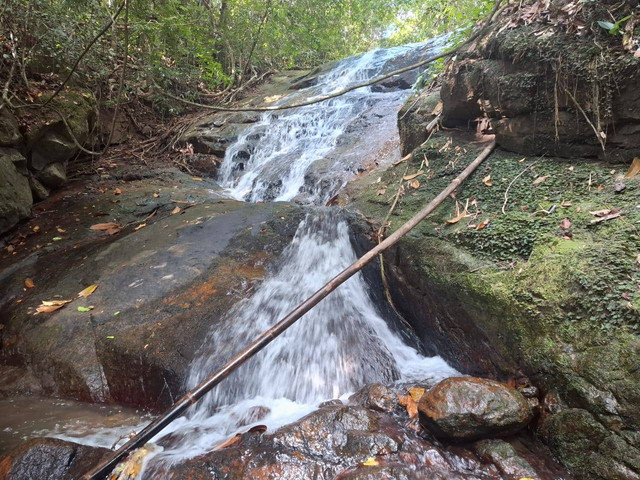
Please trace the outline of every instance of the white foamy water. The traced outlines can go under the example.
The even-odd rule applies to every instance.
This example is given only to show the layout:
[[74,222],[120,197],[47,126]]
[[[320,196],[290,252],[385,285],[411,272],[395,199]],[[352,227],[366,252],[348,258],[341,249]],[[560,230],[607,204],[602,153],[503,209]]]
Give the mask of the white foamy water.
[[[323,179],[305,187],[305,178],[314,164],[323,160],[337,147],[339,139],[353,121],[374,103],[386,96],[395,95],[401,101],[409,95],[409,90],[389,93],[374,92],[371,87],[364,87],[336,98],[306,107],[263,113],[259,121],[249,127],[241,134],[236,143],[227,149],[220,171],[219,180],[233,198],[249,201],[290,201],[305,191],[307,203],[323,204],[341,188],[354,173],[345,169],[338,159],[331,167],[333,171],[330,179]],[[390,61],[415,52],[434,52],[442,46],[443,38],[428,42],[375,50],[340,61],[330,70],[320,76],[316,85],[300,90],[277,101],[274,105],[285,105],[318,98],[380,75],[394,68]],[[343,175],[336,175],[336,171],[340,171]]]

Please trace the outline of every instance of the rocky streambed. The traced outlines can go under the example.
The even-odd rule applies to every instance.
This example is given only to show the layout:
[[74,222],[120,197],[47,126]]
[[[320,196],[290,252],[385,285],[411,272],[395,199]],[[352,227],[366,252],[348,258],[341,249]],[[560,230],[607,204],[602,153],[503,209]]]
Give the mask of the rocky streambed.
[[[493,65],[496,45],[510,43],[488,38],[459,59],[473,65],[450,71],[443,91],[425,91],[407,100],[409,80],[398,79],[356,101],[333,104],[313,124],[303,112],[287,117],[219,114],[203,120],[184,135],[183,143],[194,152],[189,165],[207,165],[223,184],[170,169],[134,172],[116,168],[98,184],[76,181],[36,206],[37,216],[13,229],[0,259],[2,395],[40,394],[141,407],[157,412],[167,406],[232,350],[234,338],[243,340],[303,293],[317,286],[303,273],[322,270],[327,275],[369,248],[399,189],[401,197],[389,220],[391,232],[449,183],[496,130],[502,147],[446,203],[384,256],[393,307],[386,301],[378,263],[370,266],[308,324],[322,326],[321,335],[301,343],[302,330],[266,355],[270,363],[255,363],[239,374],[243,384],[230,385],[161,439],[148,455],[135,457],[121,477],[143,470],[145,478],[467,478],[546,479],[577,478],[634,479],[639,477],[637,341],[639,178],[624,179],[636,147],[631,136],[616,144],[614,159],[540,157],[540,140],[514,143],[513,127],[539,111],[535,103],[523,105],[524,95],[495,96],[490,88],[466,91],[473,82],[464,73]],[[54,439],[33,439],[0,459],[0,478],[76,478],[107,451]],[[319,94],[327,77],[335,80],[357,70],[347,83],[385,68],[382,57],[361,58],[298,78],[283,93],[255,97],[255,102],[281,101],[285,94]],[[301,151],[275,149],[269,158],[282,168],[274,178],[260,174],[266,160],[256,153],[266,139],[321,152],[305,159],[303,170],[288,169]],[[441,110],[445,125],[475,124],[479,113],[492,120],[478,122],[479,132],[442,131],[428,139],[423,128]],[[509,49],[500,58],[513,54],[508,74],[531,77],[535,68]],[[584,138],[573,136],[548,152],[563,155]],[[273,387],[275,398],[232,403]],[[398,117],[401,143],[395,134],[396,110],[404,105]],[[468,101],[460,107],[457,92],[464,90]],[[283,134],[274,132],[279,122],[289,122]],[[331,129],[331,135],[316,135],[318,126]],[[328,202],[335,207],[319,209],[310,203]],[[282,394],[295,402],[272,404]],[[593,149],[580,149],[576,155],[595,155]],[[229,171],[216,172],[223,157]],[[69,299],[56,311],[41,311]],[[631,125],[627,112],[619,125]],[[335,260],[324,271],[324,259]]]

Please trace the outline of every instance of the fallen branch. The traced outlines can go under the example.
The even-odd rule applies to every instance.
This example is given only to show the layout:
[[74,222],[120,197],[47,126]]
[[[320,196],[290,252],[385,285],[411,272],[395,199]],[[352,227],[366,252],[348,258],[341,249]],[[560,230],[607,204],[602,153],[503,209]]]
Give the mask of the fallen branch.
[[223,366],[182,397],[162,415],[156,419],[116,451],[111,453],[97,465],[81,477],[82,480],[102,480],[130,451],[143,445],[228,376],[240,366],[264,348],[339,286],[358,272],[381,253],[396,243],[430,214],[466,179],[470,176],[483,161],[491,154],[496,144],[494,139],[464,171],[459,174],[446,188],[418,213],[387,238],[333,278],[320,289],[289,313],[271,328],[263,333]]
[[328,95],[301,102],[288,105],[257,107],[235,108],[209,105],[184,99],[174,95],[164,90],[154,82],[155,86],[162,95],[185,104],[215,111],[238,112],[263,112],[290,109],[307,106],[318,103],[341,96],[354,90],[370,86],[400,74],[422,67],[439,59],[453,55],[463,47],[473,41],[486,31],[496,15],[502,0],[497,0],[484,26],[459,45],[445,52],[430,57],[424,60],[377,77],[371,80],[356,84]]
[[606,151],[605,144],[598,130],[594,125],[584,110],[581,106],[576,99],[567,88],[563,88],[568,95],[576,107],[579,111],[584,117],[589,126],[591,127],[594,132],[596,137],[600,144],[604,153]]

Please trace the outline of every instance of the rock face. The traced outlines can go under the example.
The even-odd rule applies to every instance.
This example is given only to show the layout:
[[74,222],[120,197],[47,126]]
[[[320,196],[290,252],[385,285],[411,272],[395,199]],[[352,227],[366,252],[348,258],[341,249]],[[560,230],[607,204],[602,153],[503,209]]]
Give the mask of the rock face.
[[[87,195],[81,186],[78,191],[66,191],[70,206],[58,205],[66,214],[50,224],[38,219],[38,234],[43,240],[58,236],[59,240],[23,258],[8,258],[12,265],[0,273],[0,289],[3,293],[0,315],[3,325],[0,349],[0,358],[4,364],[29,368],[40,383],[44,392],[87,401],[116,401],[120,403],[159,409],[171,404],[182,392],[190,361],[208,331],[235,302],[244,297],[267,272],[283,248],[289,244],[304,213],[302,209],[285,204],[247,204],[230,200],[219,200],[212,193],[213,184],[171,170],[155,173],[156,178],[119,183],[122,193],[114,204],[112,195]],[[74,299],[83,288],[95,283],[99,287],[87,300],[80,299],[54,312],[35,315],[35,309],[42,300],[58,298]],[[112,235],[88,228],[93,224],[112,220],[123,226],[121,231]],[[23,282],[28,276],[37,287],[25,290]],[[89,312],[78,311],[77,306],[96,307]],[[91,212],[99,212],[107,218],[95,218]],[[169,181],[175,188],[163,189]],[[170,214],[179,205],[180,214]],[[32,225],[25,225],[25,230],[33,232]]]
[[[49,194],[47,188],[57,189],[66,182],[66,164],[79,150],[59,116],[52,111],[46,110],[34,115],[26,109],[21,110],[20,122],[7,107],[0,111],[0,235],[11,228],[19,221],[30,216],[33,200],[40,201],[46,199]],[[61,94],[53,100],[52,106],[64,115],[72,133],[81,144],[88,140],[90,128],[93,121],[93,97],[89,94],[80,93],[69,90]],[[27,196],[24,187],[26,181],[33,193]],[[13,162],[16,171],[11,170],[8,165]],[[21,128],[21,122],[26,126]]]
[[474,452],[482,459],[488,462],[494,463],[505,477],[509,479],[536,478],[538,475],[535,469],[526,460],[519,456],[513,447],[508,443],[502,440],[495,439],[483,440],[474,443]]
[[[589,41],[555,30],[552,35],[537,35],[542,26],[537,24],[504,29],[499,21],[494,30],[464,49],[450,66],[442,86],[443,122],[446,126],[461,126],[466,128],[485,116],[490,119],[498,144],[508,150],[527,155],[553,155],[565,157],[598,157],[614,161],[629,161],[640,154],[640,120],[637,113],[640,102],[640,93],[636,87],[637,79],[640,74],[640,59],[617,48],[616,39],[602,37],[601,51],[596,54],[588,48]],[[607,57],[609,63],[599,71],[593,70],[593,55]],[[600,140],[606,142],[606,152],[601,147]],[[594,128],[599,129],[600,141],[594,132]]]
[[38,438],[29,441],[18,447],[4,457],[0,458],[0,480],[73,480],[77,478],[97,463],[108,450],[104,448],[89,447],[52,438]]
[[21,220],[30,216],[33,200],[28,179],[19,173],[11,157],[0,152],[0,233],[5,231],[11,228]]
[[526,399],[517,391],[501,383],[492,380],[468,377],[454,377],[442,381],[423,395],[418,404],[421,424],[439,438],[454,440],[468,440],[513,434],[527,425],[534,416]]

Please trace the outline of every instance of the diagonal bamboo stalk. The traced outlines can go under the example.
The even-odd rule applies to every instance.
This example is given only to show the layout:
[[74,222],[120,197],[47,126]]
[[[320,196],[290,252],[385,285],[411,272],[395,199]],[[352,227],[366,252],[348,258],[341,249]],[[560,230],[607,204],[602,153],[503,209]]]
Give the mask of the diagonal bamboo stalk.
[[396,243],[430,214],[490,155],[497,144],[493,141],[437,196],[426,206],[391,235],[338,274],[310,297],[283,318],[271,328],[264,332],[223,366],[182,397],[161,416],[152,422],[134,437],[81,477],[81,480],[102,480],[124,457],[128,452],[143,445],[203,396],[245,362],[265,347],[339,286],[359,271],[381,253]]

